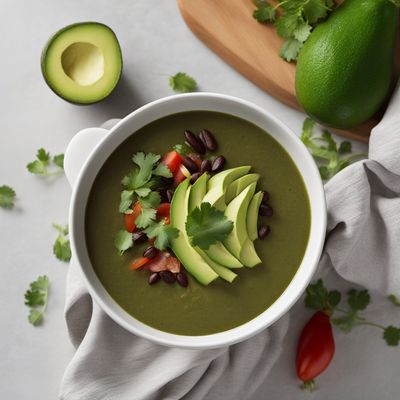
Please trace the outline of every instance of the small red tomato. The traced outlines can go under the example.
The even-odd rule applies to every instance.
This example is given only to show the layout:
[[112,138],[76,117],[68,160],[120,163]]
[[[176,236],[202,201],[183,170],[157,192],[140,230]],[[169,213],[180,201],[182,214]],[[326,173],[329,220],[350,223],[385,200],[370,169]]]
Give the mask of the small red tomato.
[[322,373],[329,365],[334,355],[335,349],[335,345],[330,318],[327,314],[322,311],[317,311],[304,327],[298,343],[296,363],[296,368],[297,376],[304,382],[303,386],[312,389],[314,384],[313,379]]
[[173,175],[177,171],[182,162],[183,159],[179,153],[175,151],[171,151],[164,155],[164,156],[161,161],[162,163],[166,165]]
[[165,220],[165,224],[169,224],[170,222],[170,203],[161,203],[157,209],[157,217],[166,219]]
[[141,207],[139,202],[137,202],[133,205],[133,209],[132,213],[124,215],[124,219],[126,230],[131,233],[135,231],[136,227],[135,222],[141,211]]

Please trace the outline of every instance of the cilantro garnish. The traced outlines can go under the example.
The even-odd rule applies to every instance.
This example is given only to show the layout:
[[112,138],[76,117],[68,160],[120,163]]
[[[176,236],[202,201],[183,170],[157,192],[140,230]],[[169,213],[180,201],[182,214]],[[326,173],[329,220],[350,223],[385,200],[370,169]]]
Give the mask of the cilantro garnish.
[[175,228],[168,224],[165,224],[164,220],[157,223],[155,222],[151,223],[149,227],[145,231],[146,235],[151,239],[155,237],[156,239],[154,245],[157,249],[162,250],[166,250],[171,245],[171,241],[179,235],[179,230]]
[[202,203],[200,207],[196,207],[188,216],[186,224],[187,235],[191,237],[192,246],[199,246],[201,249],[206,250],[213,244],[226,238],[233,229],[233,222],[228,219],[227,218],[222,211],[218,210],[209,203]]
[[394,305],[400,307],[400,300],[396,295],[392,294],[391,293],[388,297],[388,300]]
[[30,283],[30,287],[25,293],[25,304],[29,307],[30,311],[28,317],[29,322],[34,326],[38,325],[42,322],[44,313],[46,309],[48,300],[49,286],[49,281],[47,276],[39,276],[36,281]]
[[[36,159],[28,164],[27,167],[28,171],[34,174],[44,176],[55,176],[60,174],[63,172],[64,156],[63,154],[56,155],[53,157],[51,157],[49,152],[42,148],[37,151]],[[48,168],[52,166],[58,167],[56,169],[52,168],[50,171]]]
[[192,151],[185,143],[180,143],[182,144],[177,144],[173,146],[173,149],[177,152],[182,156],[185,156]]
[[197,82],[191,77],[186,74],[186,73],[179,72],[173,76],[169,76],[169,84],[174,91],[182,93],[193,92],[197,90]]
[[[319,23],[326,19],[330,11],[334,8],[335,4],[334,0],[288,0],[282,1],[275,6],[266,0],[252,0],[257,9],[253,12],[253,16],[259,23],[273,23],[279,36],[286,39],[280,50],[280,56],[287,61],[291,61],[296,60],[301,49],[304,43],[308,38],[313,28]],[[281,11],[279,14],[276,13],[277,9]]]
[[[366,309],[370,302],[370,296],[368,290],[364,289],[363,290],[351,289],[347,292],[347,309],[338,308],[341,298],[341,293],[336,290],[329,291],[324,285],[321,279],[314,283],[309,285],[306,292],[305,303],[306,307],[326,312],[330,316],[339,312],[340,316],[331,319],[331,323],[346,333],[350,332],[354,327],[364,325],[374,327],[383,330],[383,338],[389,346],[397,346],[400,342],[400,327],[388,326],[384,326],[368,320],[360,313]],[[390,301],[393,301],[390,295]]]
[[10,209],[14,206],[14,202],[16,194],[14,190],[10,187],[6,185],[4,185],[0,187],[0,207]]
[[53,224],[53,227],[58,231],[58,235],[53,245],[53,252],[57,259],[65,262],[69,262],[71,258],[70,242],[67,237],[69,232],[68,231],[68,226],[63,227],[57,224]]
[[114,243],[116,247],[119,251],[121,255],[127,250],[132,247],[133,247],[134,241],[133,243],[133,238],[131,233],[125,230],[121,230],[116,234],[115,238]]
[[365,154],[355,154],[342,158],[343,155],[352,151],[351,142],[347,141],[342,141],[338,147],[329,131],[324,130],[321,137],[312,137],[315,123],[312,119],[306,118],[303,124],[303,129],[301,137],[302,142],[306,145],[313,157],[315,158],[319,165],[319,171],[322,179],[327,180],[333,177],[337,173],[349,165],[354,161],[359,159],[365,157]]

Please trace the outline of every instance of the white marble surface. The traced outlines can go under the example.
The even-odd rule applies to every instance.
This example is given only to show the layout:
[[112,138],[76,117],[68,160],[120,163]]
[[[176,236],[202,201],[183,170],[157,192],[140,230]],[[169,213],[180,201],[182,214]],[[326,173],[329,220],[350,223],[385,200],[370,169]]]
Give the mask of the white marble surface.
[[[242,97],[270,110],[294,130],[299,133],[304,115],[277,102],[230,68],[196,39],[183,23],[174,0],[160,0],[156,2],[145,0],[120,0],[112,2],[105,0],[1,0],[0,83],[1,128],[0,139],[0,185],[7,184],[15,188],[18,194],[17,205],[12,211],[0,210],[0,290],[2,302],[0,314],[0,400],[56,400],[62,374],[74,350],[69,341],[63,317],[63,311],[67,265],[56,260],[52,254],[52,244],[57,234],[51,226],[52,222],[66,223],[70,193],[66,178],[41,179],[28,173],[24,166],[34,158],[36,150],[42,146],[54,153],[63,152],[74,133],[83,128],[98,125],[112,117],[121,117],[141,105],[158,98],[171,94],[165,75],[184,71],[197,78],[201,90],[226,93]],[[295,342],[299,331],[309,315],[302,304],[298,304],[293,314],[292,327],[281,360],[254,399],[317,399],[332,400],[342,398],[355,400],[398,399],[400,388],[398,373],[400,365],[400,349],[388,348],[379,337],[379,333],[369,329],[360,329],[347,336],[337,332],[337,354],[328,372],[319,379],[320,390],[311,395],[299,391],[293,368]],[[67,24],[86,20],[105,22],[114,29],[121,43],[124,59],[124,73],[122,83],[111,97],[98,105],[82,107],[71,105],[58,98],[48,89],[41,76],[39,60],[42,48],[51,33]],[[43,326],[36,328],[29,325],[26,319],[27,310],[23,303],[23,295],[29,283],[40,274],[47,274],[51,281],[51,297]],[[330,280],[341,288],[346,284],[333,275]],[[400,312],[394,310],[391,314],[393,322],[400,322]],[[376,316],[377,306],[371,306],[372,315]],[[365,146],[356,144],[356,148],[365,150]]]

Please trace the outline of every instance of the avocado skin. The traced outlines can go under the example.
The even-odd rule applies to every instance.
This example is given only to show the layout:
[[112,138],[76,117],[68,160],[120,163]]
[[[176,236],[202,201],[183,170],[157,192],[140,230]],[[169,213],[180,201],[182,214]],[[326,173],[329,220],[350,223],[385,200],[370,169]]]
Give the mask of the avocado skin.
[[120,81],[122,73],[123,65],[123,60],[121,50],[119,51],[119,55],[121,63],[121,67],[119,75],[115,85],[109,93],[103,97],[95,101],[91,102],[82,102],[74,101],[69,98],[65,97],[58,91],[53,87],[51,82],[47,78],[47,74],[45,66],[45,61],[48,49],[55,39],[59,36],[64,32],[70,29],[78,26],[87,25],[99,25],[104,27],[111,31],[114,36],[117,43],[119,43],[118,39],[113,30],[108,26],[104,24],[98,22],[90,21],[84,21],[82,22],[74,23],[66,26],[54,33],[49,39],[46,43],[43,49],[41,54],[41,58],[40,62],[42,75],[49,88],[59,97],[71,104],[78,105],[90,105],[98,103],[102,101],[108,97],[114,90],[117,86]]
[[297,65],[295,82],[297,99],[306,112],[317,121],[335,128],[351,128],[365,122],[377,112],[386,100],[390,91],[393,74],[394,60],[394,50],[397,32],[398,16],[398,8],[388,0],[346,0],[343,4],[333,12],[328,20],[315,28],[300,53]]

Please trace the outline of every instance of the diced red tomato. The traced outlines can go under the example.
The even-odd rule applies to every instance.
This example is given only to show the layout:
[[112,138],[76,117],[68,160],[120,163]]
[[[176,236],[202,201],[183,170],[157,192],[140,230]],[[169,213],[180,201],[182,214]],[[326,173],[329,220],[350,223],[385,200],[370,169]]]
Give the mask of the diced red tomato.
[[191,176],[190,172],[187,169],[184,165],[181,165],[174,175],[174,185],[177,186],[183,181],[187,178]]
[[170,203],[161,203],[159,207],[157,209],[157,217],[166,219],[165,220],[165,223],[168,224],[170,223]]
[[168,167],[172,174],[175,174],[181,164],[183,159],[181,155],[177,152],[176,151],[172,151],[165,154],[161,161],[163,163]]
[[139,202],[136,202],[133,206],[133,212],[129,214],[125,214],[124,217],[125,226],[127,231],[131,233],[135,231],[136,227],[135,222],[141,211],[141,207]]
[[149,263],[152,259],[145,257],[141,257],[133,261],[131,265],[131,269],[135,270],[140,268]]
[[169,252],[160,252],[153,259],[144,266],[144,268],[153,272],[158,272],[168,270],[174,273],[179,273],[181,265],[178,259],[170,254]]
[[191,158],[195,163],[199,169],[200,169],[202,161],[203,161],[200,155],[196,153],[190,153],[186,155],[188,156],[187,157]]

